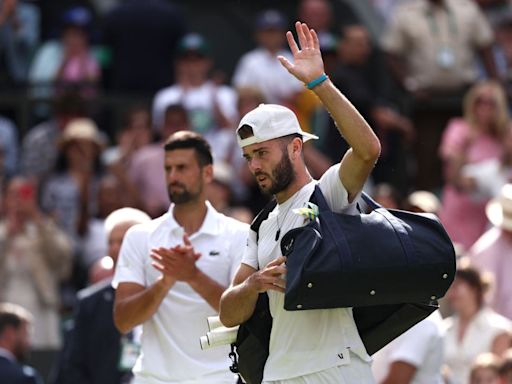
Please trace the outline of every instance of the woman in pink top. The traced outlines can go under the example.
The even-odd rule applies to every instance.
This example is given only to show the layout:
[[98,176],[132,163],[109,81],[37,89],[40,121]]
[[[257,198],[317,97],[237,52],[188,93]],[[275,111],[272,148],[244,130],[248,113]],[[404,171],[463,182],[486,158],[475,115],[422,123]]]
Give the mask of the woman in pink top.
[[472,192],[475,187],[474,182],[469,178],[463,176],[461,169],[463,165],[501,157],[503,152],[502,142],[510,123],[505,93],[499,84],[489,81],[484,81],[473,86],[466,95],[464,101],[464,118],[455,118],[450,121],[443,134],[440,149],[440,156],[444,164],[444,170],[445,184],[442,195],[442,207],[440,213],[440,218],[453,241],[460,244],[467,250],[479,237],[486,230],[487,220],[485,212],[486,199],[476,197]]

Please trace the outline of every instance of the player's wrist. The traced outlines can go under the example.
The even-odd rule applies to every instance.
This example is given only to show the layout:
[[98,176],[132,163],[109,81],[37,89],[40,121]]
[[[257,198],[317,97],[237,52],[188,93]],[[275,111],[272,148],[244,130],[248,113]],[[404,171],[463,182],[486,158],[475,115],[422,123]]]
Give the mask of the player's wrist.
[[322,73],[316,76],[309,80],[310,81],[305,82],[305,86],[310,90],[312,90],[317,87],[324,83],[325,83],[325,81],[329,79],[329,76],[323,72]]

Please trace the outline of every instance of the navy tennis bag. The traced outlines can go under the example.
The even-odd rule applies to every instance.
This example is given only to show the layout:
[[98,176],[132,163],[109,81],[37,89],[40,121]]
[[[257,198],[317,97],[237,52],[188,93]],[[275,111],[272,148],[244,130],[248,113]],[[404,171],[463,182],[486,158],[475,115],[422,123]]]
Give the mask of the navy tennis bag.
[[362,197],[372,210],[369,214],[350,215],[334,213],[330,210],[320,189],[317,185],[310,201],[316,204],[319,210],[318,217],[302,227],[293,229],[286,233],[281,242],[282,253],[287,257],[287,279],[284,308],[290,310],[321,309],[343,307],[356,307],[408,303],[431,303],[444,296],[455,276],[455,253],[451,240],[435,215],[384,209],[363,192]]

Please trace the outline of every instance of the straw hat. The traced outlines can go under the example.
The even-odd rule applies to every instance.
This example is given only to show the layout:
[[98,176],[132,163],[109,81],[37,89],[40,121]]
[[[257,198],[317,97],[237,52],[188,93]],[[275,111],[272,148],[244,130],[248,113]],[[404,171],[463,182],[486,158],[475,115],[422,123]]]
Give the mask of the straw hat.
[[510,231],[512,231],[512,184],[507,184],[502,187],[500,196],[491,200],[486,207],[486,213],[488,218],[493,225],[500,228]]
[[409,205],[416,207],[420,209],[424,212],[431,213],[437,213],[440,208],[440,202],[438,198],[432,193],[428,191],[423,190],[419,190],[412,193],[408,196],[408,201]]
[[92,119],[86,118],[78,118],[70,121],[66,126],[60,139],[60,143],[61,147],[74,140],[87,140],[96,143],[99,147],[103,147],[106,143],[104,137],[99,130],[96,124]]

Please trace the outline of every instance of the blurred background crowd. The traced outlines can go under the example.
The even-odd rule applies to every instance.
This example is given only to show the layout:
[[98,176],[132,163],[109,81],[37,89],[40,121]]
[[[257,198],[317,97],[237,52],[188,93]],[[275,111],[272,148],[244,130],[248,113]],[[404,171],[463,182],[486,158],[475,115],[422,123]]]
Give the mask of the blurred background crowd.
[[315,95],[286,72],[276,59],[276,55],[290,56],[284,35],[296,19],[303,21],[318,32],[326,73],[370,123],[382,142],[382,155],[365,189],[386,207],[437,213],[455,244],[460,258],[460,271],[442,307],[443,320],[438,320],[443,370],[450,383],[467,383],[480,368],[504,383],[512,383],[512,279],[512,208],[512,6],[509,0],[305,0],[273,2],[136,0],[0,0],[0,300],[24,306],[34,316],[30,360],[50,383],[66,382],[58,374],[67,329],[72,326],[81,290],[111,277],[113,265],[108,239],[104,221],[109,214],[122,207],[136,207],[154,218],[168,210],[169,202],[164,178],[162,141],[178,129],[200,131],[213,146],[215,179],[209,187],[209,199],[218,210],[248,223],[266,202],[244,164],[234,133],[240,117],[261,103],[279,103],[294,109],[304,129],[321,137],[305,146],[305,158],[313,176],[318,177],[348,149]]

